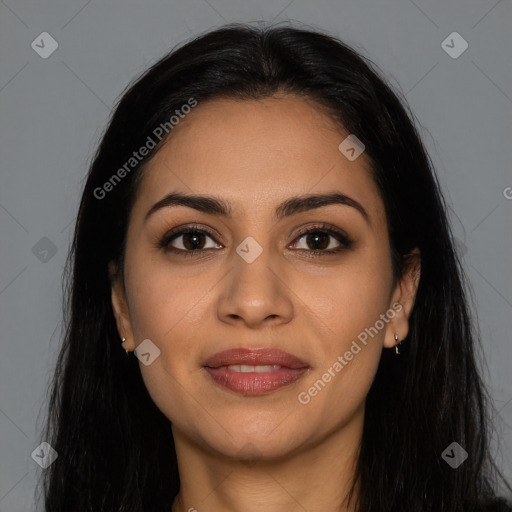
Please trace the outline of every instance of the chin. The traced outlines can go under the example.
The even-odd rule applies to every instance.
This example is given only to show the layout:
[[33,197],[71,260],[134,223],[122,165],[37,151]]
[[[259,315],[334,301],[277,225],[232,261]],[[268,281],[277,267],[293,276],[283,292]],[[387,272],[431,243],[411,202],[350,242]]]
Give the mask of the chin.
[[231,436],[225,434],[221,437],[212,438],[209,436],[203,437],[203,443],[206,443],[210,449],[227,458],[247,460],[255,459],[268,460],[285,457],[292,453],[312,437],[302,427],[296,431],[287,426],[286,430],[277,428],[274,432],[271,431],[270,436],[266,429],[257,431],[253,429],[250,433],[244,430],[240,430],[236,433],[232,427],[229,431]]

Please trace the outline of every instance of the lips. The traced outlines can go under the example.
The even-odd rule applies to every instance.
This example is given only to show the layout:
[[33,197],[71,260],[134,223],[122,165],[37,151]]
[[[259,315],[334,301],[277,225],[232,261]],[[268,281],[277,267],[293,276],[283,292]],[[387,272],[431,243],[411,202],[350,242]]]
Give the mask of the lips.
[[203,368],[217,384],[221,386],[244,395],[258,395],[270,392],[293,383],[300,379],[309,370],[309,365],[298,358],[286,352],[276,349],[265,349],[253,350],[240,348],[224,351],[213,355],[204,362]]
[[276,349],[265,349],[253,350],[240,348],[223,351],[215,354],[206,360],[204,364],[205,367],[216,368],[223,366],[236,365],[249,365],[253,366],[260,365],[276,365],[293,369],[309,367],[306,363],[302,361],[298,358],[284,351]]

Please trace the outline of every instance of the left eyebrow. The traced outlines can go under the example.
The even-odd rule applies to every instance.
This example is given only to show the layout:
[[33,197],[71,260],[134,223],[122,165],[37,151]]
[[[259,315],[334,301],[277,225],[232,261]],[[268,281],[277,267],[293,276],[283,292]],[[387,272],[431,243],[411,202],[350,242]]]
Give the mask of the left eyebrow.
[[[357,210],[364,218],[369,225],[370,223],[369,216],[364,208],[359,202],[344,194],[334,192],[325,194],[313,194],[293,197],[286,200],[277,206],[274,214],[276,219],[280,220],[298,213],[319,208],[333,204],[337,204],[351,207]],[[146,214],[145,221],[154,213],[163,208],[177,206],[183,206],[195,209],[204,213],[221,216],[228,218],[232,218],[232,207],[230,203],[220,198],[206,195],[191,195],[172,192],[153,205]]]

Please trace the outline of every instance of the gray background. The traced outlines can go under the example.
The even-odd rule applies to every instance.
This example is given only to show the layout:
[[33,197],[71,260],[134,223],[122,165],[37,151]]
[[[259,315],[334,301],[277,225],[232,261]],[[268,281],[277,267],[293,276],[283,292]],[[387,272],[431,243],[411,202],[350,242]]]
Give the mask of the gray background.
[[[46,391],[61,337],[61,275],[70,241],[84,175],[114,103],[128,82],[174,45],[201,32],[230,21],[273,20],[296,20],[339,36],[381,67],[389,80],[403,92],[420,122],[421,133],[436,167],[449,205],[453,226],[473,289],[488,367],[484,374],[499,413],[495,420],[500,441],[498,462],[508,478],[512,479],[512,390],[510,330],[512,314],[510,223],[512,210],[511,131],[512,10],[509,0],[451,0],[385,0],[265,0],[236,2],[228,0],[191,0],[175,2],[133,0],[113,1],[1,0],[0,5],[0,133],[1,162],[0,215],[1,236],[0,271],[1,339],[0,376],[0,512],[34,511],[34,483],[40,469],[30,456],[41,441],[39,435],[45,413]],[[468,49],[454,60],[440,44],[455,30],[468,42]],[[58,49],[44,60],[30,45],[45,30],[58,42]],[[457,50],[460,44],[447,42]]]

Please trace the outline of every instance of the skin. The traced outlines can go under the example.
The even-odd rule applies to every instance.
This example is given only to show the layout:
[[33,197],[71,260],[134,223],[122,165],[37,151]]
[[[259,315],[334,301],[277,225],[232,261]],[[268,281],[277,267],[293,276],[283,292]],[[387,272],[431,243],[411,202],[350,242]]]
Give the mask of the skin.
[[[149,367],[139,363],[144,382],[154,402],[172,423],[182,486],[172,511],[337,511],[355,510],[346,500],[362,435],[365,399],[374,377],[383,348],[394,348],[396,333],[401,341],[408,334],[408,321],[417,287],[419,257],[403,278],[393,283],[388,235],[383,203],[372,179],[365,154],[350,162],[337,148],[346,134],[313,102],[291,95],[280,95],[262,100],[238,101],[218,98],[198,105],[177,127],[146,168],[130,217],[124,276],[116,275],[112,289],[112,301],[120,336],[126,338],[125,349],[132,350],[147,337],[162,351]],[[281,348],[309,364],[308,373],[295,383],[262,396],[244,396],[216,385],[202,367],[206,358],[217,352],[235,347]],[[300,404],[296,396],[311,387],[350,347],[364,329],[370,327],[397,302],[403,307],[307,405]],[[368,213],[369,223],[356,208],[336,204],[302,212],[278,221],[273,217],[276,206],[292,196],[338,191],[358,201]],[[173,227],[196,223],[221,235],[203,240],[203,253],[188,259],[156,247],[159,240]],[[182,206],[161,208],[144,221],[148,209],[170,192],[213,195],[232,203],[232,218],[225,218]],[[347,232],[355,243],[337,254],[308,257],[318,245],[297,234],[301,228],[317,226],[327,222]],[[250,265],[236,253],[236,247],[250,235],[264,250]],[[184,250],[185,236],[178,236],[171,245]],[[329,249],[341,245],[334,237],[328,237]]]

